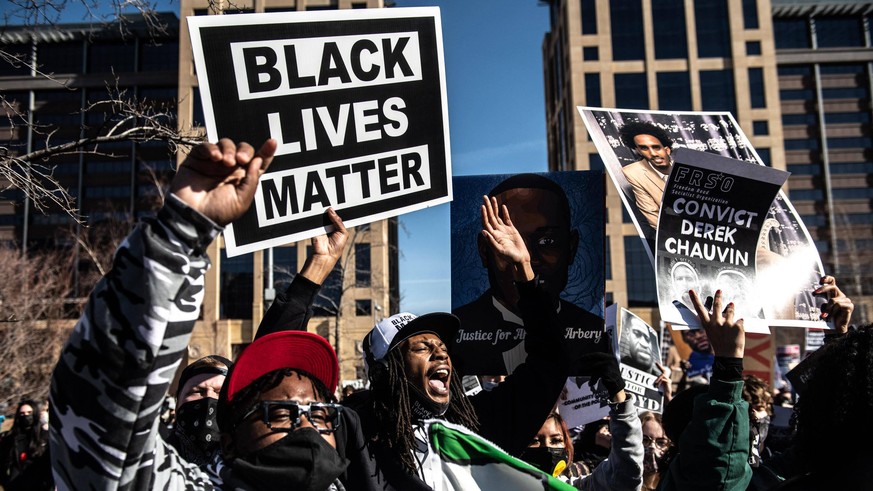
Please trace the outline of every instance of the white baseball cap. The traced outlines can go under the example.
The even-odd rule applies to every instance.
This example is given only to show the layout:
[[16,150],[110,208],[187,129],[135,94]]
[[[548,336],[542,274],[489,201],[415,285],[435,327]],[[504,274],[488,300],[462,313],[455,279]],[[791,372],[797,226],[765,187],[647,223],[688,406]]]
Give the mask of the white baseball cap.
[[377,324],[364,339],[363,348],[365,355],[365,359],[371,357],[376,361],[384,359],[387,353],[403,341],[416,334],[427,332],[435,333],[447,346],[451,345],[456,333],[460,327],[460,320],[455,315],[447,313],[432,313],[419,316],[410,313],[402,312],[384,319]]

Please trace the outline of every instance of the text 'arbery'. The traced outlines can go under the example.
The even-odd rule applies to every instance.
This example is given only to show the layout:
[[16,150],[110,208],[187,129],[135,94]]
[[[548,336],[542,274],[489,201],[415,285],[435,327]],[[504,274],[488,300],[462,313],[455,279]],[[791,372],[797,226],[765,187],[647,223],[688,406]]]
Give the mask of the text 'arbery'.
[[230,47],[232,56],[239,99],[244,100],[300,94],[340,89],[407,82],[421,80],[422,74],[418,34],[414,32],[368,35],[272,40],[232,43]]

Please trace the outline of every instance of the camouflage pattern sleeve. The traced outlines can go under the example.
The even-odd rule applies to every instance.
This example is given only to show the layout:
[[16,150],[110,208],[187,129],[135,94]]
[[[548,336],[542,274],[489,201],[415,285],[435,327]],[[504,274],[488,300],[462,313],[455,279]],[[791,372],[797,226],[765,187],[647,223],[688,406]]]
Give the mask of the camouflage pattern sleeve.
[[199,315],[204,292],[204,275],[210,264],[206,248],[222,229],[170,194],[166,203],[156,218],[140,223],[116,251],[111,271],[100,281],[91,294],[85,310],[63,351],[52,377],[51,396],[50,438],[54,475],[58,489],[111,489],[115,490],[212,489],[209,479],[196,466],[185,463],[158,435],[160,409]]

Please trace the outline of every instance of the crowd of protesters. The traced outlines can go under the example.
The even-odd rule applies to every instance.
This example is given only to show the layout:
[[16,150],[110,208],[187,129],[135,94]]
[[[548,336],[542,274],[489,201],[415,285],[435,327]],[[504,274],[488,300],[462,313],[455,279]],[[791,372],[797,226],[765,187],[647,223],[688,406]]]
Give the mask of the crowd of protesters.
[[[792,433],[784,445],[767,445],[774,405],[791,405],[792,397],[743,372],[745,337],[742,320],[734,318],[734,305],[719,292],[707,300],[689,292],[707,340],[698,344],[698,333],[687,335],[713,363],[708,383],[674,385],[665,374],[654,383],[666,394],[664,413],[638,412],[613,354],[590,353],[574,359],[563,349],[553,300],[538,281],[525,241],[511,220],[512,211],[492,196],[482,202],[482,238],[492,256],[510,267],[524,324],[526,359],[507,377],[482,377],[483,391],[467,396],[452,361],[453,341],[462,321],[449,313],[397,314],[380,321],[362,341],[369,382],[368,391],[344,387],[338,400],[339,367],[331,344],[306,329],[315,296],[345,249],[349,234],[335,211],[325,213],[332,232],[313,238],[310,254],[300,271],[267,311],[254,339],[234,361],[211,355],[191,363],[181,372],[175,394],[167,396],[199,312],[209,260],[205,250],[226,225],[241,215],[251,203],[259,177],[271,162],[277,143],[269,139],[259,150],[225,140],[195,147],[176,174],[163,210],[137,227],[118,250],[111,270],[91,294],[88,307],[63,351],[52,379],[50,403],[24,399],[17,407],[11,428],[0,437],[0,484],[5,489],[204,489],[397,490],[458,489],[429,458],[425,420],[437,419],[464,426],[536,469],[582,490],[746,490],[873,489],[869,442],[873,432],[873,328],[849,329],[853,305],[828,276],[815,293],[828,297],[821,314],[835,325],[818,351],[793,408]],[[608,391],[609,418],[571,429],[554,408],[572,368],[581,366]]]

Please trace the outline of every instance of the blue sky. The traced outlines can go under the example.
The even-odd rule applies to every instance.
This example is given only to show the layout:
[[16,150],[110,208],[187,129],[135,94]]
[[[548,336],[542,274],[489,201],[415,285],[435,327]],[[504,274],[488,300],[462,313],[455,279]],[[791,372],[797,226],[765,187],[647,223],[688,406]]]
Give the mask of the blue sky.
[[[458,175],[527,172],[543,172],[547,170],[547,154],[541,45],[549,26],[548,8],[534,0],[498,1],[494,0],[434,1],[397,0],[397,7],[439,5],[441,12],[446,68],[453,174]],[[400,269],[401,309],[418,314],[450,310],[450,251],[449,204],[402,215],[400,238]]]

